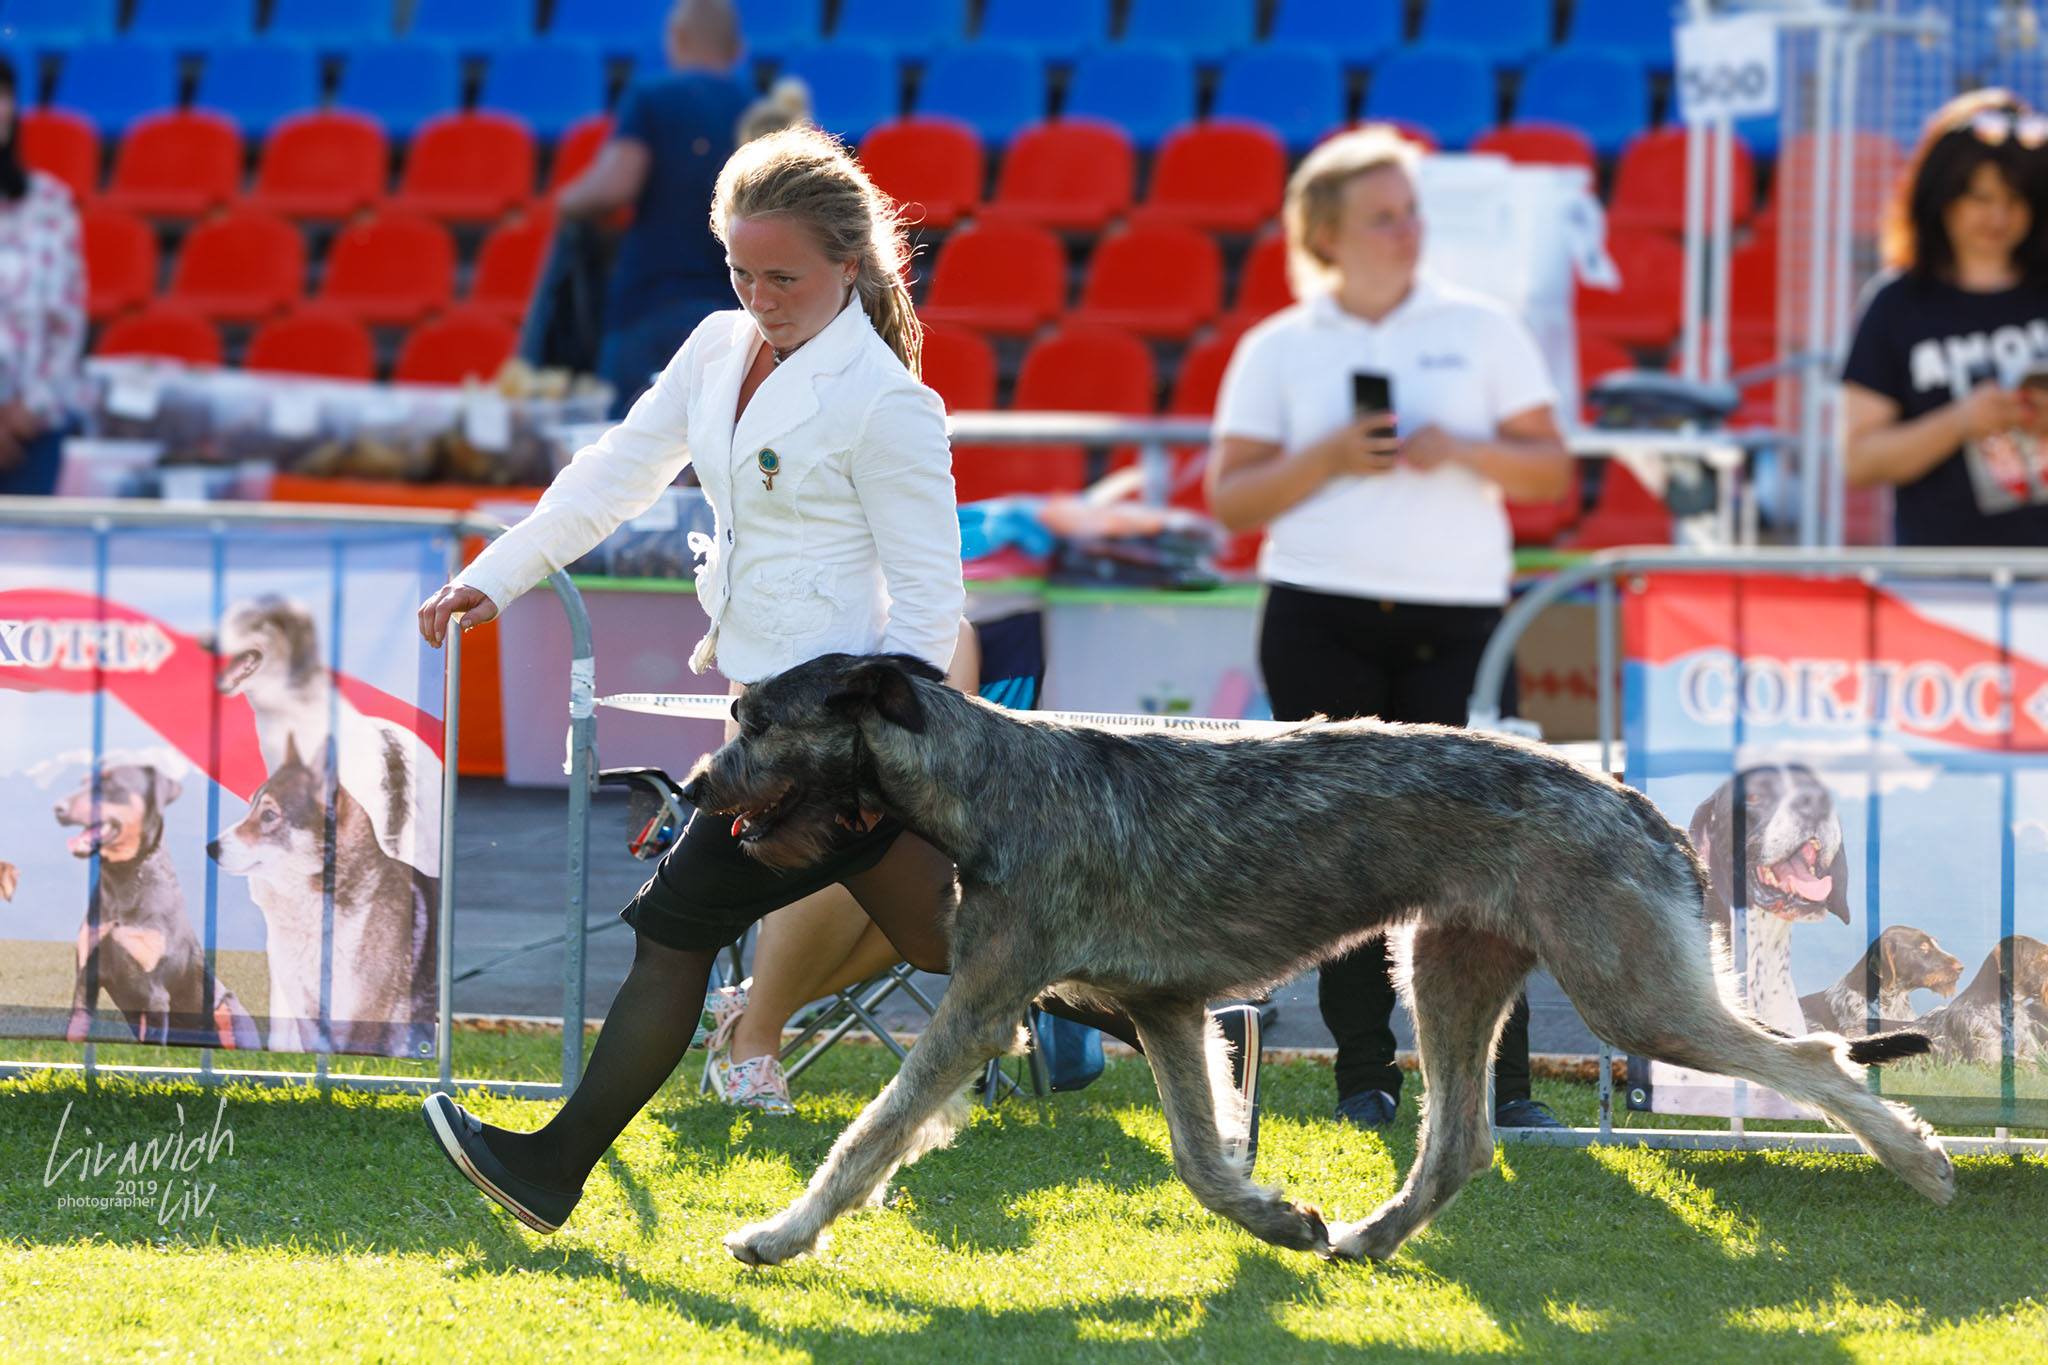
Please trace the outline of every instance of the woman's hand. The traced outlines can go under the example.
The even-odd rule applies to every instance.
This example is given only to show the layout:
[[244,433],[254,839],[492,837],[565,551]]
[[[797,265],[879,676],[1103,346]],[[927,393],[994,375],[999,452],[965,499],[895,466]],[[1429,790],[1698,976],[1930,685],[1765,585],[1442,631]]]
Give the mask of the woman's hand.
[[1429,470],[1460,458],[1466,443],[1433,424],[1429,424],[1407,437],[1400,443],[1400,457],[1403,462],[1419,470]]
[[499,609],[485,594],[474,588],[450,583],[441,588],[423,603],[418,612],[419,627],[423,638],[436,648],[443,644],[449,620],[457,615],[461,616],[461,628],[465,630],[492,620],[498,615]]
[[1966,431],[1969,439],[1980,439],[1997,433],[2027,427],[2032,419],[2031,405],[2019,392],[2003,388],[1994,381],[1986,380],[1975,387],[1968,396],[1960,401]]
[[1369,476],[1385,474],[1398,464],[1402,443],[1396,433],[1392,413],[1367,413],[1335,431],[1312,448],[1329,478],[1340,475]]

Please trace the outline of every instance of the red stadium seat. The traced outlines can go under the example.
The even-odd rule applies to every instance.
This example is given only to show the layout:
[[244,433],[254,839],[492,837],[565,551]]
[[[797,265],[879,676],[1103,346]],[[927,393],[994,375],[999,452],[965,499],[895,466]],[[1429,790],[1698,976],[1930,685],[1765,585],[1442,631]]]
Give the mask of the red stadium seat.
[[1610,236],[1607,249],[1622,277],[1619,291],[1602,291],[1578,285],[1575,308],[1580,329],[1626,345],[1661,346],[1675,338],[1681,319],[1684,266],[1684,251],[1674,240],[1660,234],[1617,232]]
[[45,172],[64,182],[80,205],[91,200],[98,190],[101,155],[100,136],[91,120],[73,111],[58,109],[24,109],[20,114],[19,144],[22,161],[27,167]]
[[196,218],[233,200],[240,193],[244,152],[242,139],[235,125],[224,117],[201,109],[150,115],[138,120],[121,140],[104,200],[110,207],[154,217]]
[[430,313],[445,310],[454,294],[456,247],[447,229],[429,219],[396,213],[388,213],[349,226],[336,238],[328,257],[321,302],[366,322],[391,325],[416,323]]
[[1779,256],[1776,235],[1759,235],[1734,252],[1731,263],[1729,303],[1731,337],[1772,340],[1778,333],[1777,293],[1779,277]]
[[1060,229],[1098,231],[1131,209],[1136,173],[1136,154],[1130,137],[1115,124],[1089,118],[1060,119],[1027,128],[1012,141],[1003,158],[989,215]]
[[167,303],[158,303],[146,310],[115,321],[100,335],[94,354],[101,356],[146,356],[173,359],[197,365],[220,366],[223,358],[221,339],[212,325],[192,311]]
[[[1613,228],[1678,234],[1684,231],[1686,167],[1686,135],[1682,125],[1670,125],[1638,136],[1623,149],[1608,210],[1609,223]],[[1753,212],[1755,177],[1751,152],[1738,136],[1733,147],[1733,174],[1730,184],[1732,218],[1738,224],[1746,222]]]
[[265,143],[248,207],[294,219],[340,220],[380,204],[385,196],[390,162],[389,143],[380,125],[371,117],[350,111],[330,110],[293,116],[280,122]]
[[305,244],[299,230],[281,217],[245,209],[196,226],[181,246],[173,271],[169,298],[211,319],[251,323],[280,313],[297,304],[303,296],[306,270]]
[[1493,153],[1522,164],[1579,166],[1591,173],[1597,170],[1596,154],[1590,140],[1577,129],[1559,124],[1531,120],[1489,130],[1474,141],[1471,148],[1474,153]]
[[517,348],[517,332],[501,318],[489,312],[472,309],[459,309],[413,329],[398,356],[393,378],[399,383],[460,384],[470,379],[492,381]]
[[609,114],[597,113],[588,116],[571,125],[555,143],[545,192],[551,196],[595,161],[604,144],[611,136],[612,120]]
[[970,224],[948,238],[940,251],[923,314],[931,320],[956,323],[988,332],[1026,334],[1057,317],[1066,308],[1067,260],[1059,240],[1046,230],[1021,223],[985,222]]
[[1075,322],[1122,328],[1150,337],[1182,340],[1221,312],[1223,288],[1222,253],[1208,233],[1176,223],[1139,223],[1103,239],[1093,254]]
[[868,132],[859,145],[859,159],[879,188],[905,206],[912,220],[928,227],[945,228],[974,213],[980,203],[985,176],[984,153],[979,136],[971,125],[943,116],[916,115],[880,125]]
[[533,196],[538,152],[531,132],[521,119],[499,112],[477,111],[440,116],[425,123],[409,148],[394,206],[398,211],[451,221],[478,222],[493,220],[526,203]]
[[155,297],[159,268],[158,243],[153,229],[136,215],[95,205],[81,211],[81,232],[88,293],[88,316],[97,323],[139,306]]
[[492,312],[514,324],[525,317],[553,236],[556,221],[550,211],[534,211],[493,228],[481,245],[472,276],[466,304]]
[[1284,233],[1276,229],[1258,239],[1247,255],[1240,272],[1236,300],[1221,324],[1228,331],[1239,331],[1294,303],[1294,293],[1287,274],[1287,253]]
[[[1226,326],[1188,348],[1181,360],[1166,411],[1174,416],[1212,417],[1223,375],[1243,332]],[[1208,449],[1204,446],[1174,448],[1171,504],[1204,513],[1209,512],[1204,478]],[[1256,561],[1264,529],[1255,529],[1232,535],[1215,559],[1218,567],[1232,571],[1249,569]]]
[[[1850,170],[1854,228],[1859,235],[1876,233],[1907,160],[1907,152],[1886,135],[1874,132],[1857,132]],[[1759,235],[1776,234],[1780,201],[1789,188],[1802,206],[1807,202],[1816,170],[1814,134],[1804,132],[1787,140],[1777,157],[1769,200],[1753,226]]]
[[1136,221],[1176,223],[1236,233],[1254,233],[1278,217],[1287,174],[1287,152],[1278,137],[1264,125],[1234,120],[1211,120],[1185,126],[1168,135],[1155,155],[1147,197],[1137,211]]
[[[1131,334],[1107,328],[1069,324],[1034,344],[1025,356],[1011,407],[1018,410],[1105,412],[1148,416],[1155,410],[1156,374],[1149,346]],[[1084,449],[1069,444],[1038,447],[955,448],[955,477],[961,502],[1011,493],[1076,491],[1083,487],[1087,475]],[[1128,462],[1129,451],[1119,451],[1114,462]]]
[[993,348],[980,334],[959,325],[928,322],[924,323],[922,360],[923,382],[939,394],[949,412],[991,410],[996,406],[997,370]]
[[1556,499],[1548,501],[1526,501],[1508,500],[1503,504],[1509,520],[1514,544],[1518,546],[1550,546],[1578,521],[1582,510],[1583,492],[1578,469],[1574,468],[1567,490]]
[[347,314],[320,308],[305,308],[266,323],[253,337],[243,364],[250,370],[289,373],[348,380],[371,380],[375,374],[375,346],[368,329]]

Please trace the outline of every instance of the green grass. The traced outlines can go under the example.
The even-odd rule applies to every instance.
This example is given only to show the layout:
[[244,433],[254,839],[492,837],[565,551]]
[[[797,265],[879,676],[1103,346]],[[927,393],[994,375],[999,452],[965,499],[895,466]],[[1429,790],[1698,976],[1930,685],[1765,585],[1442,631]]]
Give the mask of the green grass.
[[[900,1174],[888,1207],[848,1216],[821,1254],[769,1272],[743,1269],[718,1246],[720,1235],[789,1201],[889,1068],[876,1048],[839,1048],[801,1082],[795,1119],[751,1117],[698,1098],[693,1058],[617,1144],[562,1233],[539,1238],[481,1199],[431,1148],[411,1097],[229,1087],[223,1094],[233,1150],[170,1180],[216,1186],[205,1215],[161,1223],[152,1209],[62,1209],[62,1193],[114,1194],[118,1171],[43,1184],[61,1120],[66,1151],[97,1140],[116,1150],[166,1133],[207,1134],[221,1099],[188,1088],[34,1078],[0,1084],[0,1356],[11,1361],[141,1358],[799,1360],[994,1362],[1045,1360],[1240,1361],[1514,1355],[1551,1359],[2013,1360],[2048,1357],[2048,1162],[2032,1158],[1962,1158],[1956,1204],[1937,1211],[1862,1157],[1508,1148],[1441,1219],[1388,1266],[1334,1265],[1270,1248],[1201,1210],[1172,1175],[1164,1125],[1143,1063],[1121,1059],[1087,1092],[981,1110],[955,1145]],[[1387,1138],[1330,1122],[1328,1069],[1298,1062],[1268,1067],[1259,1175],[1351,1219],[1390,1193],[1414,1150],[1413,1089]],[[557,1035],[462,1032],[462,1071],[542,1079],[557,1068]],[[511,1127],[537,1126],[555,1103],[475,1099],[482,1115]],[[1539,1094],[1572,1121],[1592,1121],[1591,1086],[1539,1081]],[[68,1058],[65,1047],[10,1042],[9,1055]],[[105,1047],[106,1061],[159,1060],[163,1054]]]

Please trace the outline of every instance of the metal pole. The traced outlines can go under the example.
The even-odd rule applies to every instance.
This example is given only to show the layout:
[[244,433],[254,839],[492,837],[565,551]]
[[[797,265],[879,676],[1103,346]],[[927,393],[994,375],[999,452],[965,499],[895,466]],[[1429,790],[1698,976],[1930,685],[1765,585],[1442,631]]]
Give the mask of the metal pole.
[[[1616,648],[1616,594],[1613,573],[1607,573],[1598,578],[1596,604],[1597,651],[1596,705],[1601,774],[1612,774]],[[1611,1133],[1613,1112],[1612,1046],[1602,1039],[1598,1054],[1599,1129],[1603,1137]]]
[[549,580],[568,617],[571,637],[569,759],[569,818],[565,922],[564,995],[561,1095],[572,1092],[581,1076],[586,989],[585,916],[588,897],[588,843],[590,798],[596,780],[594,652],[589,617],[579,592],[565,571],[554,573]]
[[1681,376],[1696,381],[1702,377],[1701,356],[1703,295],[1701,289],[1706,262],[1705,213],[1708,129],[1697,122],[1686,126],[1686,164],[1684,193],[1684,244],[1685,266],[1682,291]]
[[[440,1088],[445,1091],[453,1089],[453,925],[457,860],[455,856],[455,815],[459,776],[459,743],[462,629],[459,622],[452,622],[445,645],[442,799],[440,843],[441,871],[437,909],[437,988],[436,1049]],[[455,569],[460,553],[460,537],[451,539],[450,568]]]
[[[1808,227],[1807,318],[1808,355],[1822,345],[1827,328],[1828,245],[1832,205],[1834,104],[1830,94],[1837,30],[1823,26],[1816,34],[1815,82],[1815,126],[1810,135],[1814,176],[1810,194],[1810,217]],[[1824,378],[1819,369],[1824,362],[1811,362],[1801,381],[1799,544],[1821,544],[1822,413]],[[1780,251],[1781,278],[1790,254]]]
[[1872,34],[1857,29],[1848,33],[1842,49],[1838,89],[1837,136],[1841,142],[1835,202],[1840,221],[1834,236],[1828,336],[1820,349],[1828,369],[1821,381],[1825,402],[1823,436],[1826,476],[1822,544],[1842,545],[1846,538],[1845,515],[1846,477],[1842,449],[1838,391],[1831,380],[1838,357],[1843,353],[1843,337],[1850,315],[1850,281],[1854,244],[1858,228],[1855,207],[1858,131],[1855,115],[1861,56]]
[[1731,119],[1724,116],[1712,121],[1710,146],[1712,166],[1710,185],[1708,281],[1706,377],[1716,383],[1724,382],[1729,372],[1729,314],[1730,310],[1733,150],[1734,133]]

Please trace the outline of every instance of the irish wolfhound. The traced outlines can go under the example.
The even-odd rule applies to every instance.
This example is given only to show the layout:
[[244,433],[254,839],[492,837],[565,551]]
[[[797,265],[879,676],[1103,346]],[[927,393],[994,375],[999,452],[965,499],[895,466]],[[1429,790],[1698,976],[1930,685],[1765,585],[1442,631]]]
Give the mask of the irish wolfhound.
[[[1696,1069],[1742,1077],[1819,1108],[1915,1189],[1943,1204],[1953,1196],[1953,1168],[1934,1135],[1911,1111],[1870,1094],[1856,1065],[1926,1051],[1925,1036],[1895,1033],[1848,1043],[1835,1034],[1780,1035],[1731,1005],[1702,914],[1705,870],[1683,835],[1643,795],[1526,743],[1444,727],[1360,721],[1308,724],[1275,736],[1220,739],[1108,731],[1035,720],[947,689],[929,667],[906,656],[826,656],[780,674],[735,702],[740,735],[701,763],[683,792],[700,810],[728,815],[753,855],[776,867],[811,862],[857,810],[887,810],[957,862],[960,887],[951,930],[953,976],[935,1017],[896,1077],[841,1136],[802,1197],[778,1216],[730,1234],[725,1245],[748,1264],[778,1263],[810,1249],[837,1215],[880,1194],[897,1167],[945,1141],[964,1110],[961,1090],[989,1056],[1016,1046],[1024,1010],[1044,988],[1129,1012],[1157,1077],[1178,1173],[1200,1202],[1272,1243],[1331,1256],[1388,1258],[1492,1160],[1488,1066],[1497,1033],[1526,974],[1539,963],[1553,974],[1593,1031],[1619,1048]],[[1208,999],[1251,995],[1396,927],[1396,980],[1413,1013],[1426,1094],[1418,1154],[1401,1190],[1361,1223],[1327,1225],[1318,1211],[1256,1186],[1224,1152],[1218,1123],[1236,1131],[1244,1116],[1225,1110],[1221,1044],[1203,1015]]]

